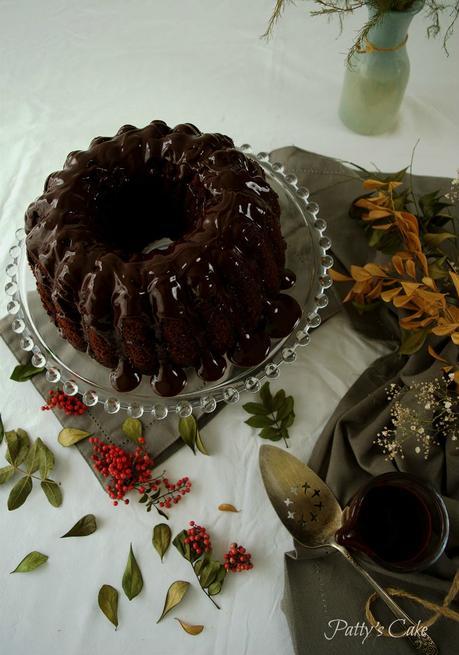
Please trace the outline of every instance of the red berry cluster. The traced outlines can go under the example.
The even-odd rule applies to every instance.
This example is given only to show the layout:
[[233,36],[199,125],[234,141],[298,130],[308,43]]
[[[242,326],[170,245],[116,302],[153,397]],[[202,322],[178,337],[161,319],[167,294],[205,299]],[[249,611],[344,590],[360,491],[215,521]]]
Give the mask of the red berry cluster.
[[50,389],[48,395],[47,404],[41,407],[42,410],[50,410],[54,408],[59,408],[64,410],[65,414],[76,416],[84,414],[88,409],[77,396],[70,396],[61,391]]
[[[104,478],[111,478],[111,482],[106,487],[107,492],[114,501],[114,505],[118,505],[118,500],[124,499],[126,493],[139,486],[150,481],[154,461],[142,447],[138,446],[132,454],[113,444],[107,444],[95,437],[91,437],[89,441],[93,446],[92,460],[96,469]],[[128,504],[129,500],[125,498],[124,502]]]
[[190,544],[191,548],[195,551],[196,555],[200,556],[204,552],[209,553],[212,548],[211,540],[205,528],[196,524],[193,520],[188,523],[191,527],[187,531],[187,536],[184,541],[186,544]]
[[[173,504],[177,504],[185,494],[189,493],[191,489],[191,482],[187,476],[180,479],[175,483],[170,483],[166,477],[158,481],[163,484],[167,490],[167,492],[161,495],[158,504],[160,508],[170,509]],[[153,484],[152,491],[157,491],[158,486]]]
[[155,463],[144,447],[145,440],[142,436],[138,440],[139,445],[132,454],[115,445],[106,443],[95,437],[90,437],[89,441],[93,447],[92,460],[95,468],[105,478],[110,478],[110,482],[106,485],[106,489],[116,507],[122,499],[126,505],[130,501],[124,497],[130,491],[135,489],[141,496],[139,502],[144,503],[148,512],[154,506],[159,512],[163,514],[158,508],[170,508],[181,500],[185,494],[190,492],[192,484],[188,477],[181,478],[174,484],[162,475],[158,476],[151,475]]
[[224,566],[227,571],[234,572],[239,572],[252,569],[253,565],[251,561],[251,554],[246,552],[246,549],[236,543],[230,545],[229,552],[224,555]]

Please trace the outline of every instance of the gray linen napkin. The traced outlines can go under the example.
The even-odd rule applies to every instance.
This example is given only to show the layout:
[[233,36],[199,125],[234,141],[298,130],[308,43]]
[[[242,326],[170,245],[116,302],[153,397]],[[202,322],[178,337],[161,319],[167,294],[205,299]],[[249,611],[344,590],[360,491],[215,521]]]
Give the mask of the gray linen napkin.
[[[389,420],[389,410],[384,389],[391,381],[402,385],[430,378],[439,372],[440,364],[431,360],[424,350],[408,358],[397,354],[398,330],[396,317],[386,309],[361,317],[346,305],[345,309],[355,328],[367,336],[385,341],[393,351],[373,363],[343,398],[318,440],[309,464],[330,486],[344,506],[355,491],[373,476],[395,469],[414,473],[423,479],[430,480],[443,496],[448,508],[451,522],[451,533],[445,555],[426,573],[398,575],[390,573],[374,566],[370,567],[383,585],[395,586],[440,604],[448,591],[453,577],[459,566],[459,448],[449,441],[436,449],[428,461],[413,453],[391,464],[373,443],[376,434]],[[377,654],[412,652],[407,640],[370,636],[362,643],[365,632],[351,626],[365,625],[364,604],[371,590],[342,557],[336,554],[316,559],[306,559],[307,553],[297,545],[294,552],[286,554],[284,607],[297,653],[329,653],[352,654],[366,651]],[[363,264],[374,259],[376,253],[368,247],[365,235],[357,223],[348,218],[348,210],[351,203],[362,191],[361,183],[349,177],[349,170],[336,161],[291,147],[274,152],[271,157],[284,163],[312,193],[312,199],[319,203],[321,216],[327,220],[334,258],[338,266],[348,271],[351,264]],[[428,631],[444,654],[455,652],[459,638],[459,624],[442,618]],[[413,182],[415,193],[424,193],[437,189],[447,190],[449,185],[445,179],[415,176]],[[436,349],[457,360],[458,350],[447,340],[440,340]],[[412,602],[404,603],[415,620],[425,618],[427,612]],[[345,635],[344,630],[338,630],[333,639],[328,640],[340,619],[350,626],[355,635]],[[378,618],[389,623],[392,619],[378,607]],[[335,292],[344,289],[344,285],[336,285]]]

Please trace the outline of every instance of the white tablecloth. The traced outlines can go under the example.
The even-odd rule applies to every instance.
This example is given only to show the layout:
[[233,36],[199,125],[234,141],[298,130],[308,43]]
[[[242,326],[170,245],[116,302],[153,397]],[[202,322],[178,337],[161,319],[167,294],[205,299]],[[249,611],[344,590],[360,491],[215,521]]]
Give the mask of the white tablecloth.
[[[138,0],[0,0],[0,256],[2,288],[8,248],[28,202],[39,193],[47,173],[60,167],[68,151],[85,146],[93,135],[112,134],[123,123],[142,125],[157,117],[172,124],[189,121],[208,131],[220,131],[265,150],[290,143],[367,165],[373,160],[383,169],[399,169],[408,163],[416,139],[421,138],[415,157],[415,172],[452,176],[459,163],[459,92],[457,82],[458,47],[452,40],[449,60],[443,55],[440,42],[427,41],[421,19],[417,16],[410,31],[411,79],[398,128],[377,139],[355,136],[340,124],[335,111],[343,75],[343,56],[364,15],[350,18],[339,41],[337,26],[306,16],[303,4],[289,6],[270,43],[259,40],[273,3],[268,0],[203,0],[199,2]],[[222,609],[219,613],[195,586],[173,615],[207,626],[199,638],[186,635],[171,617],[156,625],[167,587],[174,579],[193,579],[188,564],[171,549],[162,565],[151,545],[151,528],[159,519],[136,504],[113,509],[79,453],[56,446],[58,423],[51,414],[39,412],[41,401],[31,384],[18,384],[7,379],[15,363],[10,351],[0,342],[0,407],[6,428],[21,426],[53,445],[58,457],[57,477],[63,484],[65,500],[61,510],[50,507],[37,489],[22,508],[9,514],[6,508],[7,489],[0,487],[0,650],[11,655],[148,653],[266,655],[293,653],[288,631],[280,606],[283,584],[283,552],[292,546],[287,532],[280,526],[262,488],[257,461],[259,438],[243,422],[245,415],[240,406],[228,407],[204,432],[212,457],[194,457],[185,448],[166,463],[171,478],[189,475],[194,481],[193,493],[170,514],[174,532],[192,518],[206,525],[213,535],[216,553],[221,554],[232,539],[243,543],[254,553],[254,571],[229,578],[220,597]],[[347,388],[383,349],[356,336],[342,317],[336,317],[314,334],[311,346],[303,350],[295,367],[285,368],[274,388],[283,387],[295,396],[297,419],[292,429],[292,452],[305,460],[328,417]],[[120,594],[120,628],[116,633],[97,609],[97,591],[104,582],[121,589],[121,578],[131,541],[143,572],[146,588],[132,603]],[[101,529],[87,539],[61,541],[57,538],[85,513],[95,512]],[[49,555],[49,562],[33,574],[9,576],[9,572],[27,552],[36,549]],[[240,514],[223,514],[216,509],[220,502],[232,502],[243,510]],[[3,315],[6,303],[3,295],[0,307]]]

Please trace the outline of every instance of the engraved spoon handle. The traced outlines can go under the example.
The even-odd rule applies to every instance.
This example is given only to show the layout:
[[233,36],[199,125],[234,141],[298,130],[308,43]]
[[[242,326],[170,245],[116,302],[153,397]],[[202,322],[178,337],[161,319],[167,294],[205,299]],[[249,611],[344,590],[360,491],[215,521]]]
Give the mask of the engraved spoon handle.
[[[415,623],[393,599],[376,581],[350,554],[344,547],[334,541],[331,545],[342,554],[345,558],[368,582],[383,601],[397,618],[405,621],[404,627],[415,626]],[[439,651],[435,643],[428,634],[424,635],[407,635],[405,637],[418,652],[424,655],[438,655]]]

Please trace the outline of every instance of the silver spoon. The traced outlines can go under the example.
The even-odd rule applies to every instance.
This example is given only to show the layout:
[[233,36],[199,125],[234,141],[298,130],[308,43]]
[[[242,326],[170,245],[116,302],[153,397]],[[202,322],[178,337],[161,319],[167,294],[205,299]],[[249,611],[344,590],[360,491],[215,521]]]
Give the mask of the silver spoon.
[[[342,525],[342,509],[330,489],[315,472],[295,457],[284,450],[273,446],[264,445],[260,447],[259,462],[263,481],[269,498],[282,523],[299,543],[307,549],[336,550],[365,578],[396,617],[405,620],[405,627],[417,625],[413,621],[359,563],[357,563],[347,550],[335,540],[335,533]],[[420,653],[427,655],[438,655],[438,649],[429,635],[406,635],[412,646]]]

